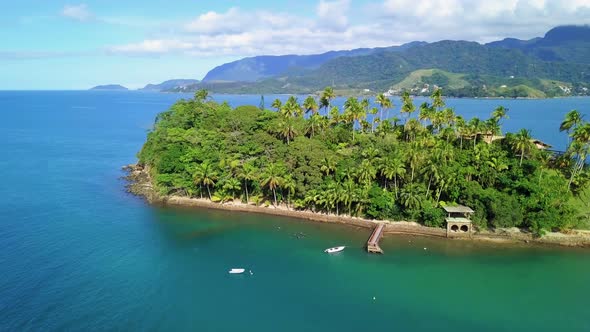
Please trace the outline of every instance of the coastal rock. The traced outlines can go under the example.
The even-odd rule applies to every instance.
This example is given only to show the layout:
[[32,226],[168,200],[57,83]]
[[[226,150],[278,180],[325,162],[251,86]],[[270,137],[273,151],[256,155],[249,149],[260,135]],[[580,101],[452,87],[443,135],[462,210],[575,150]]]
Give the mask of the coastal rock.
[[129,182],[126,186],[127,192],[138,196],[143,197],[150,203],[155,203],[163,199],[155,192],[149,172],[149,168],[138,164],[132,164],[123,167],[123,170],[128,173],[125,179]]

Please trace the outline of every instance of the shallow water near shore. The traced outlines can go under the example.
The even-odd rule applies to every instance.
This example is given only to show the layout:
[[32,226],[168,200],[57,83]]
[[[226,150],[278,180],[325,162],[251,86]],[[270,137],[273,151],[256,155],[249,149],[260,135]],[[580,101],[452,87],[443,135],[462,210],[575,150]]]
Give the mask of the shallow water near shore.
[[[133,163],[156,114],[171,105],[180,95],[121,92],[0,92],[0,138],[1,144],[0,173],[3,177],[0,197],[0,330],[176,330],[225,331],[238,329],[252,331],[348,331],[364,329],[407,331],[590,331],[590,318],[587,301],[590,296],[590,254],[589,250],[455,241],[390,235],[383,240],[384,256],[368,255],[362,248],[370,233],[347,226],[322,224],[274,216],[205,210],[186,210],[152,207],[125,192],[120,166]],[[573,108],[590,111],[590,99],[580,98],[544,101],[510,100],[512,128],[529,127],[542,138],[555,144],[566,138],[555,133],[563,114]],[[449,100],[460,114],[486,114],[503,101]],[[259,96],[219,96],[218,100],[228,99],[234,106],[246,103],[258,105]],[[324,248],[346,244],[347,250],[337,255],[324,255]],[[241,267],[249,271],[243,275],[228,275],[227,270]]]

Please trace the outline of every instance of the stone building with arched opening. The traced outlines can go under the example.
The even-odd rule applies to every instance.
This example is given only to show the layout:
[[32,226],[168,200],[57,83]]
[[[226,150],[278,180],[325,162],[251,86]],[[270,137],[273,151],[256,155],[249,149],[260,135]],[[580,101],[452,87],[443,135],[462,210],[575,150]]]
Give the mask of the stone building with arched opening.
[[447,237],[471,237],[472,229],[472,223],[469,216],[475,212],[470,208],[465,206],[458,205],[454,206],[445,206],[444,209],[448,215],[446,219],[447,227]]

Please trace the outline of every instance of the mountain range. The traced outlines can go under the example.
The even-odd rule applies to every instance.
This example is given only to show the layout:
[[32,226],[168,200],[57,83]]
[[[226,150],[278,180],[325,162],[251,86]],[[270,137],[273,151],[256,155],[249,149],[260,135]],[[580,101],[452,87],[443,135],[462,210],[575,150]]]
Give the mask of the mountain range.
[[332,51],[321,54],[313,55],[295,55],[273,56],[259,56],[246,58],[219,66],[207,73],[203,80],[204,83],[219,82],[230,82],[234,81],[253,82],[265,78],[277,76],[292,71],[317,69],[323,64],[333,59],[341,57],[350,57],[368,55],[380,52],[400,52],[415,46],[420,46],[428,43],[422,42],[412,42],[399,46],[395,46],[380,48],[363,48],[345,51]]
[[[194,79],[176,79],[157,84],[148,84],[140,91],[190,92],[203,88],[215,93],[246,93],[250,94],[285,93],[314,93],[328,86],[333,86],[338,94],[372,93],[386,91],[390,94],[397,94],[404,90],[408,90],[417,95],[427,95],[440,86],[447,96],[466,97],[530,97],[539,98],[561,96],[590,95],[590,26],[561,26],[550,30],[544,36],[526,40],[510,38],[485,44],[474,42],[445,40],[431,43],[417,41],[397,46],[334,51],[312,55],[259,56],[250,57],[224,64],[209,71],[201,81]],[[100,90],[126,89],[115,84],[92,88]]]
[[316,55],[259,56],[246,58],[219,66],[211,70],[201,82],[178,88],[172,88],[167,91],[191,91],[204,88],[219,93],[313,93],[329,85],[343,93],[386,91],[394,94],[406,88],[417,94],[428,94],[435,86],[442,87],[446,95],[463,97],[546,97],[590,94],[590,26],[563,26],[552,29],[542,37],[526,40],[510,38],[486,44],[472,42],[447,40],[433,43],[417,42],[391,47],[328,52]]
[[194,79],[171,79],[173,80],[168,80],[159,84],[148,84],[143,88],[138,90],[145,91],[163,91],[175,89],[179,89],[180,90],[185,87],[199,83],[201,81]]

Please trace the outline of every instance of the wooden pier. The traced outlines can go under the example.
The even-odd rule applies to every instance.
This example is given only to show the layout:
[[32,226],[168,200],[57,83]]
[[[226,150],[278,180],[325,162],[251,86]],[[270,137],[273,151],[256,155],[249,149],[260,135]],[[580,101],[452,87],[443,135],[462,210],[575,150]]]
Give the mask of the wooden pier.
[[380,224],[376,227],[375,227],[367,243],[367,251],[370,253],[378,253],[383,254],[383,250],[379,247],[379,242],[383,236],[385,226],[384,224]]

